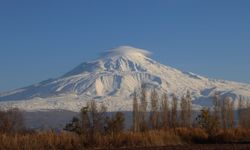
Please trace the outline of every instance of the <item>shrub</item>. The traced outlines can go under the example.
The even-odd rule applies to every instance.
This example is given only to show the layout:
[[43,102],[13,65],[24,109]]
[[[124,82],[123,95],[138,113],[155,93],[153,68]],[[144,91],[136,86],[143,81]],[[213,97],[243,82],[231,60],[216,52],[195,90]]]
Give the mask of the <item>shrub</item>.
[[15,108],[10,109],[5,111],[0,111],[0,132],[3,133],[14,133],[21,132],[25,130],[24,121],[22,113],[19,109]]

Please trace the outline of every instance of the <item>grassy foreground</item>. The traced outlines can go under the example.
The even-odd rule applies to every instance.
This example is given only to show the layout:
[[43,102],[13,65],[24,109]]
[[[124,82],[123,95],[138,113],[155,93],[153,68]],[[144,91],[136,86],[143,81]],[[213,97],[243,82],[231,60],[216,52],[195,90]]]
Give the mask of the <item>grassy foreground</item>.
[[[250,134],[249,130],[238,129],[234,129],[225,131],[220,131],[216,137],[210,138],[208,136],[203,130],[194,128],[190,129],[184,128],[179,128],[174,131],[174,130],[165,131],[161,130],[150,131],[146,132],[125,132],[114,135],[97,135],[94,137],[83,136],[72,133],[66,132],[57,133],[53,132],[40,132],[30,133],[20,134],[22,133],[14,134],[0,134],[0,149],[9,150],[33,150],[35,149],[62,150],[89,149],[115,149],[119,148],[132,149],[182,149],[185,147],[185,149],[191,149],[196,147],[199,149],[214,149],[223,148],[231,150],[232,149],[239,149],[250,148],[250,144],[241,144],[248,141],[246,141]],[[212,143],[214,145],[207,145]]]

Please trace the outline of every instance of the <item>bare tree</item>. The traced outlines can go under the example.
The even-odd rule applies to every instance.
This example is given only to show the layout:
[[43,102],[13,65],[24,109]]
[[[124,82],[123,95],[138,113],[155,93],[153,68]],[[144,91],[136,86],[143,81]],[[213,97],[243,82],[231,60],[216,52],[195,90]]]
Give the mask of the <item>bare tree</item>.
[[192,121],[192,99],[190,91],[187,91],[186,97],[187,105],[187,127],[191,127]]
[[144,131],[146,131],[148,127],[147,126],[147,120],[146,122],[147,114],[147,94],[145,85],[142,85],[141,88],[140,102],[139,111],[139,120],[140,118],[139,125],[139,130],[143,132]]
[[138,132],[139,128],[139,110],[137,95],[136,91],[135,90],[133,97],[133,130],[134,132]]
[[227,99],[225,97],[222,101],[221,110],[221,118],[222,128],[225,130],[227,127],[227,106],[226,108],[227,103]]
[[169,124],[170,115],[169,112],[169,106],[168,97],[166,93],[165,92],[162,96],[162,101],[161,114],[162,128],[166,130],[167,128],[168,130]]
[[239,101],[238,106],[239,111],[238,109],[238,111],[239,115],[238,113],[239,122],[238,120],[239,125],[241,128],[245,128],[249,129],[250,127],[250,116],[249,118],[250,112],[250,103],[248,102],[247,104],[246,100],[245,102],[242,96],[241,95]]
[[218,121],[220,125],[222,123],[221,118],[221,101],[220,97],[219,92],[216,92],[213,97],[213,104],[214,108],[213,106],[214,109],[213,112],[214,110],[213,114],[214,116]]
[[244,118],[243,115],[243,108],[244,110],[243,104],[244,106],[243,102],[243,98],[240,94],[238,102],[238,125],[239,127],[243,127]]
[[222,125],[223,129],[229,128],[233,128],[234,124],[234,113],[233,106],[234,104],[232,99],[228,96],[224,98],[221,106],[221,111]]
[[183,127],[191,127],[192,117],[192,108],[191,99],[192,101],[191,95],[189,91],[187,91],[186,95],[181,98],[180,107],[180,122]]
[[155,89],[151,92],[151,107],[150,118],[150,122],[152,129],[157,129],[159,126],[159,115],[158,104],[159,106],[158,101],[159,97],[158,94]]
[[100,106],[98,110],[97,105],[95,101],[93,100],[91,101],[87,104],[87,105],[89,109],[89,111],[90,117],[89,117],[91,121],[90,120],[91,125],[90,132],[90,136],[91,142],[95,142],[96,141],[96,137],[97,135],[102,133],[103,132],[104,132],[105,123],[106,113],[106,108],[103,104],[101,105]]
[[250,127],[250,116],[249,118],[250,114],[250,104],[249,101],[246,105],[246,106],[242,111],[242,116],[241,114],[242,122],[242,127],[245,128],[249,129]]
[[227,107],[227,109],[228,113],[227,111],[228,115],[228,127],[230,128],[234,128],[234,118],[235,120],[234,113],[234,102],[230,97]]
[[204,107],[201,111],[201,112],[196,119],[200,128],[204,129],[210,137],[214,137],[218,132],[219,128],[219,124],[218,120],[215,116],[210,113],[209,109],[205,108]]
[[66,124],[65,128],[64,129],[65,131],[74,132],[80,135],[85,135],[83,136],[87,137],[89,132],[90,132],[91,127],[91,123],[90,120],[91,122],[89,115],[89,108],[87,107],[83,107],[80,111],[80,118],[76,117],[73,117],[72,121],[70,123]]
[[81,109],[79,117],[74,117],[70,123],[68,123],[64,129],[64,130],[77,133],[84,136],[90,140],[90,142],[95,142],[96,138],[97,135],[103,133],[104,133],[105,129],[106,117],[106,108],[102,103],[98,108],[96,103],[93,99],[92,101],[88,102],[86,107],[84,107]]
[[110,118],[111,117],[107,117],[106,122],[106,126],[105,128],[107,133],[110,134],[113,139],[113,141],[116,136],[117,138],[117,134],[121,133],[124,129],[125,116],[124,115],[122,112],[116,112],[118,113],[114,113],[116,114]]
[[0,111],[0,132],[5,133],[12,133],[21,132],[25,130],[25,128],[23,116],[21,111],[17,108],[12,108],[5,111]]
[[172,96],[172,100],[171,115],[171,125],[173,129],[174,127],[174,130],[177,126],[177,116],[178,118],[177,109],[177,103],[178,99],[174,93]]
[[91,125],[89,115],[88,116],[89,108],[87,107],[83,107],[80,112],[80,116],[81,128],[80,127],[81,131],[81,134],[86,135],[87,135],[88,131],[89,133],[90,125]]
[[187,114],[188,116],[188,106],[186,105],[188,105],[186,97],[183,96],[181,99],[180,106],[180,125],[183,127],[187,127],[187,123],[188,121],[187,118],[188,120]]

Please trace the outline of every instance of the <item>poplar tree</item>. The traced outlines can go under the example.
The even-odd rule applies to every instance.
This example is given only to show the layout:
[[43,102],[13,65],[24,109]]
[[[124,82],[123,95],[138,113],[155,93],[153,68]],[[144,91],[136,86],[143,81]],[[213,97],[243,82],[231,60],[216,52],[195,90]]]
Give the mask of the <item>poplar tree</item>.
[[178,99],[174,93],[172,96],[172,100],[171,115],[171,126],[175,129],[177,126],[177,116],[178,118],[177,114],[178,116],[177,111],[177,103]]
[[139,110],[137,95],[136,90],[133,95],[133,132],[138,132],[139,128]]
[[213,97],[213,115],[215,119],[217,119],[220,125],[222,124],[221,117],[221,100],[219,94],[219,92],[215,92],[214,96]]
[[139,113],[139,130],[143,132],[147,130],[148,126],[147,128],[147,120],[146,122],[147,114],[147,94],[145,85],[142,85],[141,88],[140,100]]
[[158,104],[158,100],[159,98],[158,94],[155,89],[151,92],[151,107],[150,118],[150,122],[152,129],[157,129],[159,126],[159,117]]
[[192,99],[190,91],[187,91],[186,97],[187,105],[187,127],[191,127],[192,123]]
[[169,110],[169,106],[168,97],[166,93],[165,92],[162,96],[162,101],[161,114],[162,128],[166,130],[169,126],[169,121],[170,117]]
[[188,120],[187,122],[187,116],[188,110],[186,97],[185,99],[184,95],[181,99],[180,106],[180,123],[182,127],[186,127],[187,125]]
[[243,107],[244,109],[243,104],[243,98],[240,94],[238,102],[238,125],[239,127],[243,127],[244,118],[243,115]]

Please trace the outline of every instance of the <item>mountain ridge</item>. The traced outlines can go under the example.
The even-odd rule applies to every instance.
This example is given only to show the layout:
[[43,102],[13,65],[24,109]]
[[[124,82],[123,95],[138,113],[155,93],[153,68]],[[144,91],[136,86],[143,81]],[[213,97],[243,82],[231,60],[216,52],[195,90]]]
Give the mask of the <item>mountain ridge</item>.
[[250,100],[250,85],[248,84],[234,82],[230,81],[210,79],[190,72],[184,72],[168,66],[166,66],[155,61],[149,57],[151,53],[149,51],[128,46],[121,46],[105,52],[97,59],[92,61],[82,63],[67,73],[57,78],[48,80],[23,88],[0,94],[0,106],[14,105],[23,109],[28,110],[53,109],[64,109],[78,111],[88,100],[96,100],[100,103],[106,103],[110,110],[131,110],[132,106],[132,99],[131,94],[143,84],[149,89],[156,89],[161,92],[175,93],[179,98],[189,90],[193,97],[193,106],[196,107],[211,106],[211,96],[216,92],[220,92],[221,96],[231,96],[234,101],[238,101],[237,100],[241,94],[246,100]]

